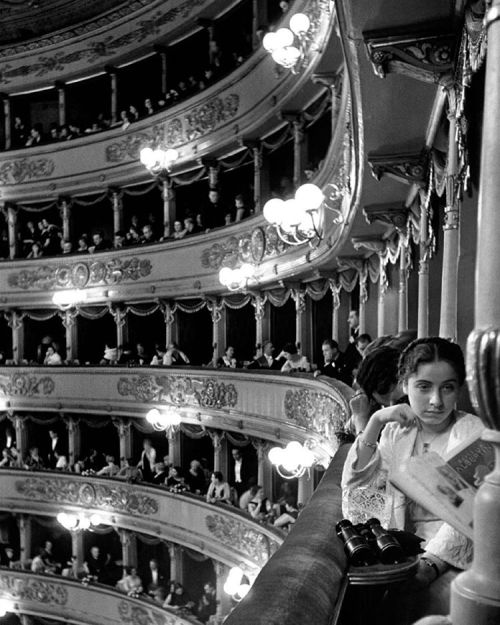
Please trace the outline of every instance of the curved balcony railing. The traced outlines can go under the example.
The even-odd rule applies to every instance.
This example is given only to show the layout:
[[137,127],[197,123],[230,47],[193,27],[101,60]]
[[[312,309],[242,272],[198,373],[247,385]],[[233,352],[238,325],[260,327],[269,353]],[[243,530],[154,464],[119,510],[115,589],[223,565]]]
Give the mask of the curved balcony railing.
[[118,479],[109,479],[56,472],[34,472],[6,469],[0,472],[0,508],[14,512],[56,517],[59,511],[99,513],[105,520],[105,524],[154,536],[189,548],[230,566],[242,566],[254,577],[284,541],[280,530],[258,523],[245,513],[230,506],[206,503],[203,498],[192,495],[172,493],[160,487],[130,484]]
[[353,390],[336,380],[317,379],[307,375],[287,376],[277,373],[227,369],[187,368],[178,369],[158,368],[83,367],[0,367],[0,397],[8,401],[8,409],[14,411],[62,411],[66,413],[115,415],[143,418],[149,409],[167,404],[177,407],[184,423],[238,432],[254,437],[277,442],[296,440],[303,442],[312,438],[318,459],[327,463],[338,447],[335,433],[342,429],[350,413],[348,402]]
[[197,619],[181,616],[150,601],[131,598],[102,585],[93,584],[85,586],[78,582],[57,576],[37,575],[27,572],[0,568],[0,597],[13,602],[12,612],[26,614],[83,625],[148,625],[154,623],[168,625],[191,625],[200,623]]
[[[274,60],[261,48],[237,70],[218,83],[189,100],[160,113],[134,123],[126,130],[116,129],[67,142],[6,152],[0,155],[0,182],[2,186],[2,199],[22,201],[47,199],[47,189],[51,195],[94,193],[109,186],[142,182],[148,176],[138,158],[140,148],[149,142],[160,139],[167,145],[176,148],[180,155],[175,168],[182,170],[182,164],[209,155],[216,145],[218,151],[235,148],[242,137],[254,137],[265,133],[276,127],[276,114],[285,107],[302,108],[312,101],[321,87],[310,84],[309,80],[333,32],[334,17],[327,3],[316,0],[303,0],[296,8],[310,9],[315,21],[316,35],[310,49],[307,68],[297,77],[287,70],[276,75]],[[339,66],[342,57],[337,55]]]

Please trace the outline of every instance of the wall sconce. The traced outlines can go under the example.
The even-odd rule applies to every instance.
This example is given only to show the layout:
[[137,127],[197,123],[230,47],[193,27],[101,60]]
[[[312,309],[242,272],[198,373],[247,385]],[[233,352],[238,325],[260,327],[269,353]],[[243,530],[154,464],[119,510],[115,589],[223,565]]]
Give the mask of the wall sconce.
[[277,447],[271,448],[268,454],[269,461],[275,466],[277,471],[280,476],[286,479],[300,478],[305,472],[311,468],[316,461],[316,459],[310,448],[311,444],[302,445],[296,441],[291,441],[285,448]]
[[232,597],[235,601],[239,602],[247,595],[251,588],[250,579],[245,574],[243,570],[239,567],[232,567],[229,572],[227,579],[223,587],[224,592]]
[[151,409],[146,415],[146,419],[153,427],[157,431],[166,431],[167,436],[171,436],[178,431],[182,420],[180,415],[176,410],[171,407],[167,407],[161,411],[156,408]]
[[322,206],[325,198],[321,189],[314,184],[308,183],[298,188],[293,199],[285,200],[274,198],[265,203],[263,210],[263,214],[266,220],[275,226],[278,234],[283,241],[289,245],[300,245],[306,242],[311,244],[315,240],[319,243],[322,239],[322,221],[323,215]]
[[66,529],[72,532],[75,532],[87,530],[91,530],[95,527],[103,524],[103,519],[99,514],[95,513],[89,516],[82,513],[77,514],[61,512],[57,514],[57,521]]
[[232,269],[228,267],[223,267],[219,273],[219,282],[230,291],[245,290],[248,286],[249,280],[256,280],[255,273],[254,274],[255,269],[250,263],[244,263],[238,268]]
[[263,39],[263,46],[271,55],[274,61],[281,66],[291,70],[295,74],[298,72],[306,58],[311,38],[310,33],[311,22],[308,16],[302,13],[297,13],[292,16],[289,22],[290,28],[281,28],[274,32],[270,32],[265,35]]
[[151,147],[145,147],[140,152],[140,160],[150,173],[155,176],[168,175],[174,163],[179,157],[178,151],[172,148],[165,149],[161,148],[152,149]]

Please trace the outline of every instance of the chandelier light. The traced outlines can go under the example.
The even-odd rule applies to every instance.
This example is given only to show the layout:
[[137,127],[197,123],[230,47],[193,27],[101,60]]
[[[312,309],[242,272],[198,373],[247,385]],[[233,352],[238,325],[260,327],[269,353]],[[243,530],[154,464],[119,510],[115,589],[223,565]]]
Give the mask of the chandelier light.
[[232,567],[229,572],[227,579],[223,587],[224,592],[232,597],[236,601],[240,601],[247,595],[251,588],[251,582],[240,567]]
[[58,291],[53,294],[52,299],[53,303],[57,306],[62,309],[67,309],[78,304],[82,303],[86,300],[87,296],[87,292],[77,289],[69,289],[71,290]]
[[268,455],[270,462],[275,466],[278,473],[283,478],[288,479],[299,478],[308,470],[312,467],[316,460],[314,455],[308,446],[302,445],[296,441],[291,441],[285,448],[277,447],[270,448]]
[[263,207],[263,214],[266,220],[275,226],[278,234],[283,241],[290,245],[299,245],[306,242],[321,241],[322,237],[322,219],[323,215],[322,208],[324,197],[322,190],[314,184],[308,183],[298,188],[293,199],[284,200],[277,198],[270,199]]
[[12,612],[14,608],[14,604],[13,602],[9,600],[4,598],[0,598],[0,618],[5,616],[8,612]]
[[292,16],[289,22],[289,28],[281,28],[274,32],[270,32],[265,35],[263,39],[263,46],[271,55],[274,61],[281,66],[291,70],[295,74],[298,72],[306,58],[310,43],[310,31],[311,23],[309,18],[306,14],[298,13]]
[[230,291],[246,290],[250,281],[255,279],[254,267],[248,263],[244,263],[238,268],[232,269],[228,267],[223,267],[219,273],[219,282]]
[[166,431],[167,435],[171,435],[177,431],[182,421],[180,414],[176,410],[171,407],[167,407],[162,410],[155,408],[151,409],[146,415],[146,419],[153,427],[157,431]]
[[71,513],[61,512],[57,514],[57,521],[66,529],[72,532],[91,530],[95,527],[103,524],[103,519],[100,515],[96,513],[89,515],[82,513]]
[[168,175],[174,163],[179,157],[178,151],[172,148],[165,149],[159,148],[154,149],[150,147],[145,147],[140,152],[140,161],[148,170],[152,174],[156,176],[163,174]]

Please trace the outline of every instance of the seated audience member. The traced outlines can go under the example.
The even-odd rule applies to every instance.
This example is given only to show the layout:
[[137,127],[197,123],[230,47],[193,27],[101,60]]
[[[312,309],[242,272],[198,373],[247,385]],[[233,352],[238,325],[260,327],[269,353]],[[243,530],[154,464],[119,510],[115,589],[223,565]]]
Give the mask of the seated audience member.
[[168,346],[164,359],[167,366],[172,366],[176,367],[190,364],[190,360],[183,351],[181,351],[176,343],[172,341]]
[[103,233],[99,231],[100,232],[95,232],[92,236],[92,245],[88,247],[88,253],[94,253],[111,249],[111,243],[104,238]]
[[223,475],[220,471],[214,471],[211,475],[211,481],[206,494],[206,501],[209,503],[222,503],[231,504],[231,490],[229,484],[224,480]]
[[42,246],[40,242],[36,241],[34,241],[31,245],[31,251],[27,254],[27,258],[29,259],[42,257],[44,254]]
[[111,341],[108,341],[105,346],[103,357],[99,364],[102,365],[113,365],[117,364],[118,360],[118,350],[116,345],[117,344]]
[[194,217],[188,217],[184,219],[184,226],[185,236],[196,234],[200,231],[196,224],[194,219],[192,218]]
[[119,116],[118,124],[122,128],[120,129],[125,130],[129,127],[132,120],[131,120],[127,111],[125,110],[121,110]]
[[55,573],[55,570],[51,570],[46,564],[43,557],[44,553],[44,548],[39,548],[37,555],[32,559],[31,566],[31,572],[39,574]]
[[136,355],[133,350],[132,346],[128,343],[124,343],[122,347],[121,354],[118,360],[118,364],[122,364],[127,365],[132,364],[136,362]]
[[153,557],[149,562],[147,572],[143,576],[144,586],[148,595],[154,597],[156,592],[160,589],[165,590],[167,580],[160,570],[158,560]]
[[96,448],[92,448],[89,453],[83,461],[84,471],[96,473],[102,468],[104,464],[104,460],[101,453],[99,453]]
[[7,568],[11,569],[22,570],[23,566],[22,562],[17,558],[15,556],[15,551],[11,546],[7,545],[4,549],[4,555],[1,561],[1,565]]
[[165,485],[168,477],[168,473],[165,465],[163,462],[159,462],[154,465],[154,470],[152,478],[152,483],[159,485]]
[[308,357],[299,355],[296,345],[293,343],[287,343],[284,347],[282,353],[278,358],[284,356],[285,362],[281,368],[281,372],[286,373],[290,373],[295,371],[300,372],[310,372],[311,368]]
[[39,470],[45,468],[45,465],[43,460],[39,453],[38,447],[34,446],[29,449],[29,455],[25,462],[25,468],[31,470]]
[[160,345],[156,347],[156,352],[151,361],[150,364],[154,366],[162,365],[166,365],[166,353],[167,351],[165,346]]
[[169,466],[168,476],[164,484],[171,490],[175,491],[182,490],[186,489],[184,477],[182,472],[182,468],[178,466]]
[[207,487],[205,476],[205,474],[201,466],[201,463],[195,459],[190,462],[190,467],[187,473],[185,478],[185,482],[187,486],[192,493],[200,495],[205,494]]
[[137,121],[140,117],[139,112],[135,106],[134,105],[130,105],[128,111],[128,116],[131,122]]
[[110,455],[105,456],[106,465],[96,472],[98,476],[103,476],[114,477],[118,474],[119,470],[118,464],[116,465],[114,456]]
[[78,242],[78,246],[76,250],[76,253],[88,253],[89,249],[88,247],[87,236],[84,234],[79,237]]
[[277,370],[281,370],[284,363],[284,359],[280,360],[274,358],[274,351],[275,349],[273,343],[270,341],[265,341],[262,346],[262,355],[257,357],[248,365],[247,369],[260,369],[258,368]]
[[141,243],[143,244],[154,243],[156,240],[151,224],[147,224],[143,226],[142,231]]
[[214,586],[211,582],[206,582],[203,587],[203,593],[199,599],[196,616],[201,623],[207,623],[212,615],[216,614],[217,609],[216,590]]
[[73,579],[79,579],[81,575],[84,571],[79,569],[78,563],[76,555],[72,555],[70,559],[62,569],[61,574],[62,577]]
[[355,339],[356,348],[362,357],[366,354],[365,353],[366,349],[368,346],[372,341],[371,337],[368,333],[364,333],[360,335]]
[[242,493],[239,499],[239,507],[241,510],[248,511],[248,506],[249,502],[253,499],[256,494],[258,490],[258,486],[255,483],[255,478],[251,478],[248,480],[248,484],[251,484],[249,488]]
[[185,590],[181,583],[175,582],[171,582],[167,596],[163,605],[163,607],[167,607],[172,609],[189,608],[191,602],[188,595]]
[[25,143],[25,147],[31,147],[42,144],[44,140],[42,133],[42,128],[41,124],[35,124],[31,129],[28,137]]
[[338,344],[334,339],[325,339],[322,343],[322,351],[324,362],[322,366],[314,373],[315,377],[319,375],[324,375],[331,378],[337,379],[347,384],[352,382],[351,376],[348,370],[347,364],[342,353],[339,349]]
[[274,522],[274,526],[289,530],[291,525],[295,523],[299,513],[298,509],[297,509],[295,500],[290,497],[285,500],[285,512],[278,517]]
[[404,494],[393,487],[387,478],[391,471],[413,457],[435,452],[443,457],[470,437],[483,431],[484,427],[479,418],[456,409],[456,403],[465,378],[465,363],[460,347],[442,338],[430,337],[414,341],[403,350],[399,362],[399,384],[408,397],[409,404],[399,404],[380,409],[372,414],[363,431],[349,450],[344,466],[342,479],[344,515],[355,523],[366,514],[373,516],[373,507],[367,508],[365,499],[358,496],[365,486],[378,487],[387,503],[385,512],[390,514],[389,526],[412,531],[424,539],[424,552],[420,557],[413,590],[409,589],[401,599],[405,601],[410,623],[426,615],[431,605],[433,614],[449,614],[449,585],[459,571],[469,566],[472,555],[472,544],[467,538],[420,506],[411,502]]
[[225,350],[224,355],[218,358],[216,362],[216,366],[220,368],[238,368],[238,363],[234,355],[235,354],[235,350],[233,346],[227,346]]
[[239,194],[234,197],[233,221],[238,222],[246,218],[250,217],[253,211],[246,205],[243,195]]
[[128,246],[139,245],[141,242],[141,237],[138,230],[135,226],[130,226],[125,236],[126,240],[126,245]]
[[172,238],[175,239],[181,239],[185,237],[187,233],[187,231],[183,226],[182,222],[178,220],[177,219],[174,223]]
[[14,460],[8,448],[4,448],[2,451],[2,456],[0,462],[0,467],[4,468],[8,468],[14,465]]
[[142,472],[138,467],[134,465],[132,458],[122,459],[122,466],[116,475],[117,478],[125,479],[128,483],[136,483],[142,481],[143,477]]
[[150,98],[146,98],[144,101],[144,115],[147,116],[154,114],[154,108],[152,102]]
[[113,244],[113,248],[116,249],[121,249],[127,246],[128,244],[127,239],[126,241],[125,233],[122,231],[118,231],[114,233]]
[[143,593],[143,585],[141,579],[137,573],[137,569],[132,566],[128,566],[123,568],[123,576],[121,580],[117,583],[117,587],[120,591],[124,592],[129,595],[137,595]]
[[56,460],[55,469],[61,471],[65,471],[69,470],[69,463],[68,463],[66,455],[62,454],[55,450],[54,455]]
[[43,364],[51,366],[56,365],[62,365],[63,363],[62,359],[59,353],[55,349],[54,345],[48,345]]
[[89,555],[84,562],[83,567],[86,574],[95,578],[98,582],[103,583],[107,581],[108,575],[106,568],[110,560],[109,554],[102,554],[98,546],[94,545],[90,549]]
[[272,505],[268,498],[265,496],[263,487],[258,485],[257,490],[255,494],[248,504],[247,509],[252,518],[261,521],[269,519],[272,514]]
[[135,348],[136,356],[137,360],[137,364],[142,365],[149,364],[151,358],[147,352],[145,347],[142,342],[137,342]]
[[42,551],[42,557],[47,568],[52,572],[56,573],[60,571],[61,567],[60,563],[56,562],[54,557],[53,550],[53,544],[51,540],[47,540]]
[[61,246],[62,254],[71,254],[73,250],[73,246],[72,242],[65,240],[61,240],[60,244]]

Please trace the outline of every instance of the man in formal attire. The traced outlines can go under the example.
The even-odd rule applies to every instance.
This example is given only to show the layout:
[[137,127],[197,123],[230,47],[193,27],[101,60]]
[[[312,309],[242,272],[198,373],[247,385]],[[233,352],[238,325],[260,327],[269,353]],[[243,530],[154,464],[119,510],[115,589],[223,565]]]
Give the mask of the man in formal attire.
[[275,349],[271,341],[264,341],[262,348],[262,355],[259,357],[254,359],[248,366],[249,369],[257,369],[264,368],[262,369],[281,370],[284,361],[274,358],[273,354]]
[[58,432],[54,429],[50,429],[49,432],[50,442],[50,446],[47,458],[49,468],[54,469],[56,468],[57,460],[56,454],[60,456],[65,454],[62,443],[60,440]]
[[84,563],[84,569],[87,574],[96,578],[98,582],[103,583],[107,580],[107,572],[106,568],[109,560],[109,555],[101,554],[100,549],[97,545],[91,547],[89,555]]
[[359,315],[357,310],[351,310],[348,315],[349,335],[349,342],[344,355],[348,372],[352,382],[353,371],[357,368],[362,358],[362,357],[357,348],[356,341],[359,335]]
[[244,457],[240,449],[234,448],[231,453],[233,458],[232,469],[232,478],[230,484],[231,487],[235,489],[239,499],[239,498],[247,488],[248,481],[252,476],[252,472],[248,458]]
[[166,480],[168,476],[168,472],[164,463],[163,462],[159,462],[154,465],[154,471],[152,479],[152,483],[159,485],[164,485]]
[[208,194],[208,200],[201,211],[202,221],[205,228],[210,229],[222,226],[230,222],[231,214],[230,210],[221,201],[219,193],[216,189],[211,189]]
[[149,566],[147,571],[143,577],[144,586],[148,595],[154,597],[156,592],[160,589],[165,590],[166,585],[167,581],[164,576],[160,571],[158,561],[158,560],[154,558],[149,561]]
[[347,367],[345,357],[339,349],[338,343],[332,339],[325,339],[322,343],[322,352],[324,360],[323,364],[315,373],[315,378],[319,375],[324,375],[341,381],[347,384],[351,383],[350,373]]

